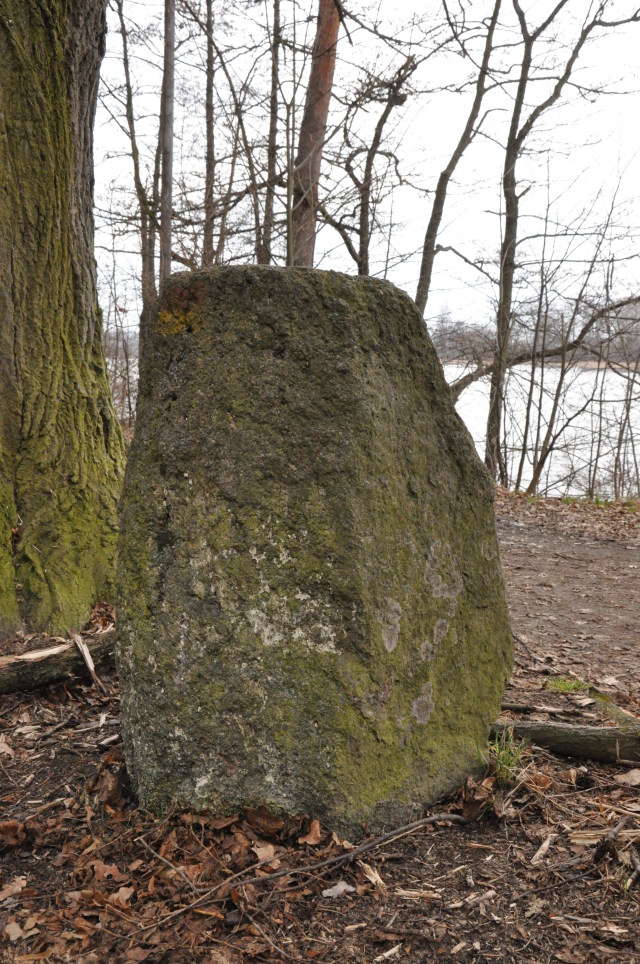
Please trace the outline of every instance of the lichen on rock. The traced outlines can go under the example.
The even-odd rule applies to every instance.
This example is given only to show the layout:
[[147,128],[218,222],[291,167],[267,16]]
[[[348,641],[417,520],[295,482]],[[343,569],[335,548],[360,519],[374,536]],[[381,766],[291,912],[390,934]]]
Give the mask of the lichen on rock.
[[407,818],[477,768],[479,747],[496,715],[511,657],[511,639],[494,527],[492,484],[453,405],[421,317],[408,297],[387,283],[318,271],[241,267],[172,276],[163,291],[143,359],[137,423],[121,505],[118,654],[127,763],[142,804],[158,811],[175,802],[226,811],[263,803],[277,810],[304,811],[349,830]]

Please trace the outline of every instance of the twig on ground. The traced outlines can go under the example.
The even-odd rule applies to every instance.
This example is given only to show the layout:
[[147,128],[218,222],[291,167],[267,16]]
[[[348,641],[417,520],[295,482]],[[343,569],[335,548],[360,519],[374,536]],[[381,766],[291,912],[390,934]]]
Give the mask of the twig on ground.
[[631,861],[635,871],[633,873],[626,883],[626,891],[628,892],[640,879],[640,859],[634,850],[631,850],[630,855]]
[[512,631],[512,637],[514,641],[520,645],[524,649],[531,659],[537,662],[544,662],[544,659],[534,654],[528,645],[525,641],[522,636]]
[[[468,823],[465,818],[457,814],[441,813],[415,821],[368,841],[341,855],[316,863],[283,870],[264,876],[254,876],[243,879],[241,874],[236,875],[236,888],[267,883],[279,878],[309,876],[329,867],[337,867],[352,861],[361,854],[375,849],[383,844],[391,841],[429,825],[447,822],[462,825]],[[185,913],[210,901],[214,901],[221,890],[228,887],[235,877],[231,877],[214,886],[184,907],[180,908],[158,921],[139,929],[133,935],[128,935],[130,939],[152,930]],[[254,865],[253,870],[270,860],[266,860]]]
[[302,960],[289,954],[275,943],[268,934],[258,923],[254,917],[243,907],[241,907],[241,914],[248,919],[259,934],[275,951],[287,960],[302,964]]
[[625,815],[611,830],[597,845],[593,854],[593,863],[597,864],[609,853],[615,852],[615,843],[618,836],[631,820],[631,816]]
[[166,858],[158,853],[145,841],[143,835],[135,838],[136,843],[141,843],[145,849],[166,866],[171,869],[183,879],[194,893],[199,894],[206,893],[203,889],[196,887],[194,884],[182,870],[182,869]]

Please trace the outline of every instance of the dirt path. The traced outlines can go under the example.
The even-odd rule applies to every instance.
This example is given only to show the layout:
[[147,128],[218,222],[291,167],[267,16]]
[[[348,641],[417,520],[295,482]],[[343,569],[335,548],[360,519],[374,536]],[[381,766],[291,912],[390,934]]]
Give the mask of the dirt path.
[[537,656],[546,657],[548,673],[569,677],[576,676],[613,695],[630,709],[640,708],[640,515],[637,504],[608,507],[563,503],[556,500],[527,500],[499,492],[497,502],[497,525],[513,628]]

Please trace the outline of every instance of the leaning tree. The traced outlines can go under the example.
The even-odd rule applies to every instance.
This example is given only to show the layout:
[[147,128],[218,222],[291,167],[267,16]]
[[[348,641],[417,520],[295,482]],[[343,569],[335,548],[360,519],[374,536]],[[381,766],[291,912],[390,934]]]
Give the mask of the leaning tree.
[[102,345],[93,248],[93,175],[92,136],[100,60],[104,51],[106,0],[0,0],[0,632],[23,626],[61,632],[84,621],[93,602],[111,593],[117,529],[116,505],[123,467],[123,442],[111,401]]

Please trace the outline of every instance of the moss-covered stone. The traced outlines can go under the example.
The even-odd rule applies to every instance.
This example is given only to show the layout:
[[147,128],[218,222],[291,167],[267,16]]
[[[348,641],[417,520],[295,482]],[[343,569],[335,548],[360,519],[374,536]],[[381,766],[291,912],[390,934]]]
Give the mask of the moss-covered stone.
[[126,758],[142,804],[160,811],[173,801],[222,810],[264,803],[275,809],[307,812],[346,828],[404,819],[478,767],[479,750],[497,713],[511,656],[510,635],[494,526],[492,484],[454,407],[421,317],[409,299],[390,284],[324,272],[245,267],[173,276],[164,288],[143,360],[137,423],[122,496],[119,563],[118,648]]

